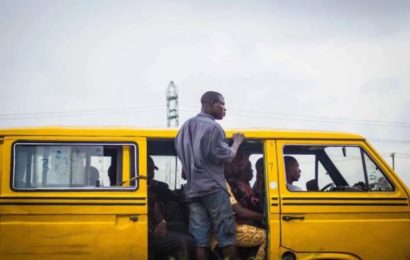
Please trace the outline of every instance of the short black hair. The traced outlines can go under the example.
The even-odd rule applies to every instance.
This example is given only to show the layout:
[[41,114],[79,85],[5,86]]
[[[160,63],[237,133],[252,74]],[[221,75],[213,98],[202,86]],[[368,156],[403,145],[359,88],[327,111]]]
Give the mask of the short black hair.
[[284,156],[285,166],[285,168],[288,168],[291,164],[296,163],[297,163],[297,162],[296,158],[295,158],[291,156]]
[[256,170],[257,169],[259,168],[263,169],[264,165],[264,157],[259,158],[256,162],[255,165]]
[[235,157],[233,160],[234,161],[238,161],[238,162],[242,160],[243,158],[248,157],[251,155],[251,154],[247,148],[241,144],[238,149]]
[[203,105],[207,104],[211,104],[211,105],[217,102],[222,98],[223,98],[222,94],[219,93],[215,91],[208,91],[204,93],[201,98],[201,104]]

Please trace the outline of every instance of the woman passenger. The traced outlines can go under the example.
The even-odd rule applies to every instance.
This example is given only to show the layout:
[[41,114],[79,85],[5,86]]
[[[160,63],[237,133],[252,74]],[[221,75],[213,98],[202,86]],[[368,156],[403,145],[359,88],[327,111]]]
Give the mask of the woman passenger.
[[[236,183],[235,175],[234,175],[237,170],[235,164],[234,166],[235,161],[225,165],[225,177],[229,181],[227,186],[231,196],[230,198],[231,204],[236,215],[236,233],[237,239],[236,246],[241,247],[258,247],[258,250],[254,259],[265,259],[266,255],[265,247],[266,245],[266,233],[265,229],[261,228],[260,222],[262,224],[263,215],[261,211],[257,211],[244,207],[241,203],[237,201],[234,195],[231,190],[231,184],[232,182]],[[245,155],[240,161],[245,162],[245,157],[249,162],[249,155]],[[245,202],[246,195],[245,195],[242,197]],[[239,157],[243,157],[240,154]],[[248,173],[249,175],[249,168]]]

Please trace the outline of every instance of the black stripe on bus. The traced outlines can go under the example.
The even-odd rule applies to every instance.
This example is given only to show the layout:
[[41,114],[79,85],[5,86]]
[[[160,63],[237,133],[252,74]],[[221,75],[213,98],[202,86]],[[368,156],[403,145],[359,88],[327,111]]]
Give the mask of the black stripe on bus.
[[43,202],[45,203],[37,202],[0,202],[0,206],[3,205],[9,205],[38,206],[40,205],[45,206],[94,206],[144,206],[147,204],[145,203],[49,203]]
[[136,198],[128,197],[0,197],[0,200],[146,200],[146,198],[142,197],[134,197]]
[[357,202],[359,203],[284,203],[281,205],[288,206],[408,206],[408,204],[406,203],[361,203]]
[[318,197],[300,198],[293,197],[289,198],[286,197],[281,199],[286,200],[351,200],[370,200],[378,201],[383,200],[400,201],[407,200],[407,198],[353,198],[349,197],[345,198],[336,198],[332,197],[330,198]]

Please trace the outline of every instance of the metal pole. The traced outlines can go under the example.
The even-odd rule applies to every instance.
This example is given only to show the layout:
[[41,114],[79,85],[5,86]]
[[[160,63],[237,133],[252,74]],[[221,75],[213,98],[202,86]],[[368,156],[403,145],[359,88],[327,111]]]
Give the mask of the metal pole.
[[178,97],[178,89],[176,85],[175,85],[173,81],[171,81],[168,86],[166,91],[167,111],[167,126],[170,127],[178,127],[179,123],[179,118]]
[[395,169],[395,153],[393,153],[395,152],[391,153],[391,155],[390,155],[392,159],[392,167],[394,171]]

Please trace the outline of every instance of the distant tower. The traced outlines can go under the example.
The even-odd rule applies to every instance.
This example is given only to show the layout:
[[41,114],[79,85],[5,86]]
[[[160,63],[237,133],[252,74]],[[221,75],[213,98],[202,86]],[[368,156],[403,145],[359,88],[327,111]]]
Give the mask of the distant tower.
[[171,81],[168,86],[166,91],[167,109],[167,126],[170,127],[178,127],[179,123],[179,119],[178,100],[178,90],[176,86],[173,81]]

